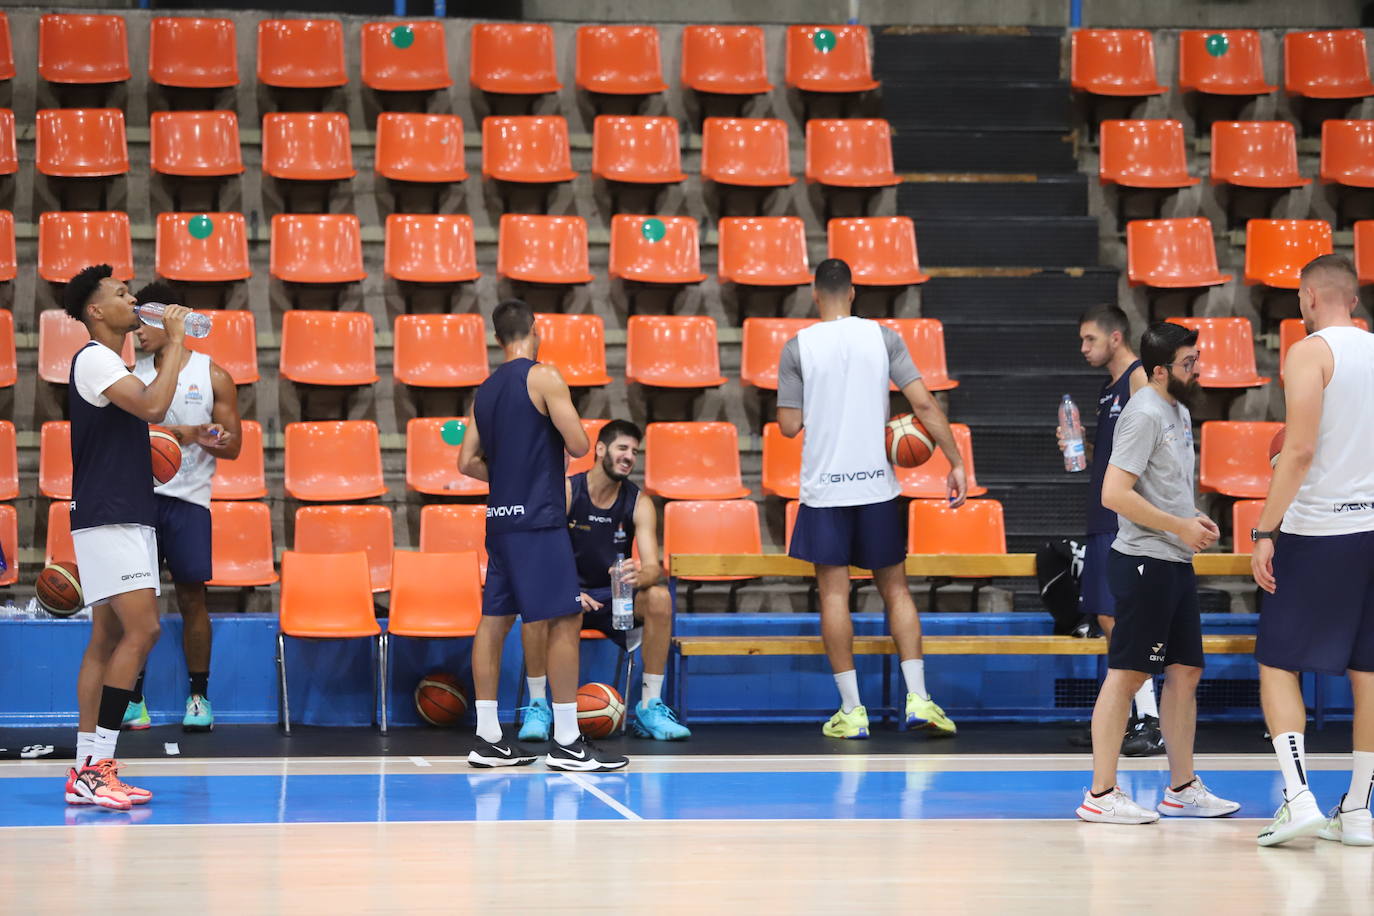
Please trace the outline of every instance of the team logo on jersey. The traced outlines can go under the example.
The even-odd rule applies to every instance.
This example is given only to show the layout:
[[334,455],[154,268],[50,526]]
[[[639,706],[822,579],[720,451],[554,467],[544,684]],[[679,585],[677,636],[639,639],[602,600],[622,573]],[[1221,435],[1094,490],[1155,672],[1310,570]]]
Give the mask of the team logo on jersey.
[[871,470],[865,470],[850,472],[826,473],[821,475],[822,481],[826,483],[837,484],[855,481],[863,481],[886,478],[886,469],[878,468]]
[[525,507],[522,505],[514,505],[510,506],[489,506],[486,513],[488,518],[499,518],[525,515]]
[[188,386],[185,395],[186,402],[198,404],[203,403],[204,397],[198,385],[193,383]]
[[1336,505],[1334,508],[1334,513],[1355,512],[1374,510],[1374,503],[1368,502],[1349,502]]
[[1113,399],[1111,407],[1109,411],[1109,418],[1114,419],[1118,418],[1122,410],[1121,400],[1120,395],[1116,395]]
[[587,522],[601,524],[610,524],[615,520],[611,517],[607,516],[587,515]]
[[616,530],[613,538],[613,542],[618,545],[623,545],[627,540],[626,532],[623,525],[619,525]]

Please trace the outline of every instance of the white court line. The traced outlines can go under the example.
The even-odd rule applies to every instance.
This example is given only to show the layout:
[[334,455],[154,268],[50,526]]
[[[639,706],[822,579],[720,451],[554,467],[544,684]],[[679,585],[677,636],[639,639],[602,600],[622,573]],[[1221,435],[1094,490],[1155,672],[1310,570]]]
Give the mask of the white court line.
[[602,801],[627,820],[642,821],[642,817],[578,774],[563,771],[561,775]]
[[428,768],[432,766],[430,762],[423,756],[410,756],[409,759],[412,764],[417,767]]

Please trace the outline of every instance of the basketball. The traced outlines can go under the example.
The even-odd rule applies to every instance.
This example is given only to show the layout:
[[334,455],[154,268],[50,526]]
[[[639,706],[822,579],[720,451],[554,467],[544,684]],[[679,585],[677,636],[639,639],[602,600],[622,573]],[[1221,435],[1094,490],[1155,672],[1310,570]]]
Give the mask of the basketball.
[[578,691],[577,698],[579,731],[588,738],[604,738],[609,736],[621,727],[625,714],[625,706],[622,697],[614,687],[606,684],[593,682],[582,686]]
[[468,700],[465,692],[457,679],[453,675],[443,672],[433,672],[421,679],[414,692],[415,705],[421,717],[431,725],[438,727],[450,727],[465,719],[468,708]]
[[68,617],[80,610],[85,605],[77,565],[68,561],[59,561],[46,566],[39,574],[35,585],[37,601],[49,614],[59,617]]
[[156,484],[164,484],[171,480],[179,470],[182,459],[182,451],[174,435],[164,427],[153,425],[149,427],[153,477]]
[[1271,467],[1276,466],[1277,459],[1282,450],[1285,438],[1286,426],[1278,431],[1273,438],[1269,446],[1269,459]]
[[885,444],[888,459],[895,466],[908,468],[917,467],[929,460],[934,452],[934,443],[929,433],[919,420],[910,414],[903,414],[890,419],[886,425]]

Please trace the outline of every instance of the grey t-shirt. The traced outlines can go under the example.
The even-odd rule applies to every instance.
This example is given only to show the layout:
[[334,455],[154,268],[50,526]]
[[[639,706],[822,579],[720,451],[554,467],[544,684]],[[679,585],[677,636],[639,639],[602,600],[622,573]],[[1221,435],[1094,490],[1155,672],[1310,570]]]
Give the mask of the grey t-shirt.
[[[797,340],[794,336],[784,345],[780,358],[778,378],[777,407],[802,409],[804,402],[800,352]],[[888,327],[882,325],[880,329],[888,354],[890,379],[900,390],[921,377],[900,334]]]
[[[1177,517],[1190,518],[1197,514],[1194,496],[1195,457],[1190,412],[1180,403],[1171,404],[1152,387],[1146,386],[1132,396],[1119,416],[1113,442],[1110,464],[1138,477],[1134,490],[1155,507]],[[1138,525],[1119,514],[1118,535],[1111,547],[1122,554],[1179,562],[1190,562],[1194,552],[1175,535]]]

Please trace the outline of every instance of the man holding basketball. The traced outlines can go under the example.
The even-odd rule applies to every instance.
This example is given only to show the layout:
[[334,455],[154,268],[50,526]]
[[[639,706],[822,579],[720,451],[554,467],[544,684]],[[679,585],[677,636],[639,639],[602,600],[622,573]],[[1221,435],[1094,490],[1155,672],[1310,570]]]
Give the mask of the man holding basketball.
[[953,734],[957,728],[926,691],[919,618],[905,577],[906,519],[895,474],[885,448],[885,427],[889,410],[889,381],[896,385],[952,465],[947,484],[951,506],[962,505],[966,495],[965,469],[945,415],[924,385],[899,334],[850,313],[854,294],[850,269],[844,261],[831,258],[817,265],[812,294],[822,320],[786,343],[780,358],[777,417],[782,433],[791,439],[806,430],[802,456],[800,506],[789,551],[791,556],[814,563],[820,600],[822,637],[841,698],[841,707],[821,729],[827,737],[856,739],[869,737],[869,721],[860,697],[853,659],[853,628],[848,606],[850,565],[871,570],[885,606],[907,689],[904,723],[907,728],[929,727],[942,734]]
[[160,631],[156,598],[160,594],[155,526],[157,518],[147,424],[161,421],[172,403],[183,353],[185,307],[171,306],[163,316],[167,334],[166,360],[147,386],[126,368],[119,354],[126,335],[139,327],[134,297],[107,264],[82,269],[64,288],[64,306],[70,316],[84,323],[93,339],[73,356],[68,390],[73,466],[72,537],[85,600],[93,608],[91,637],[83,658],[77,686],[80,711],[76,766],[68,772],[65,790],[66,803],[122,810],[150,801],[152,793],[120,781],[115,753],[120,727],[140,670]]

